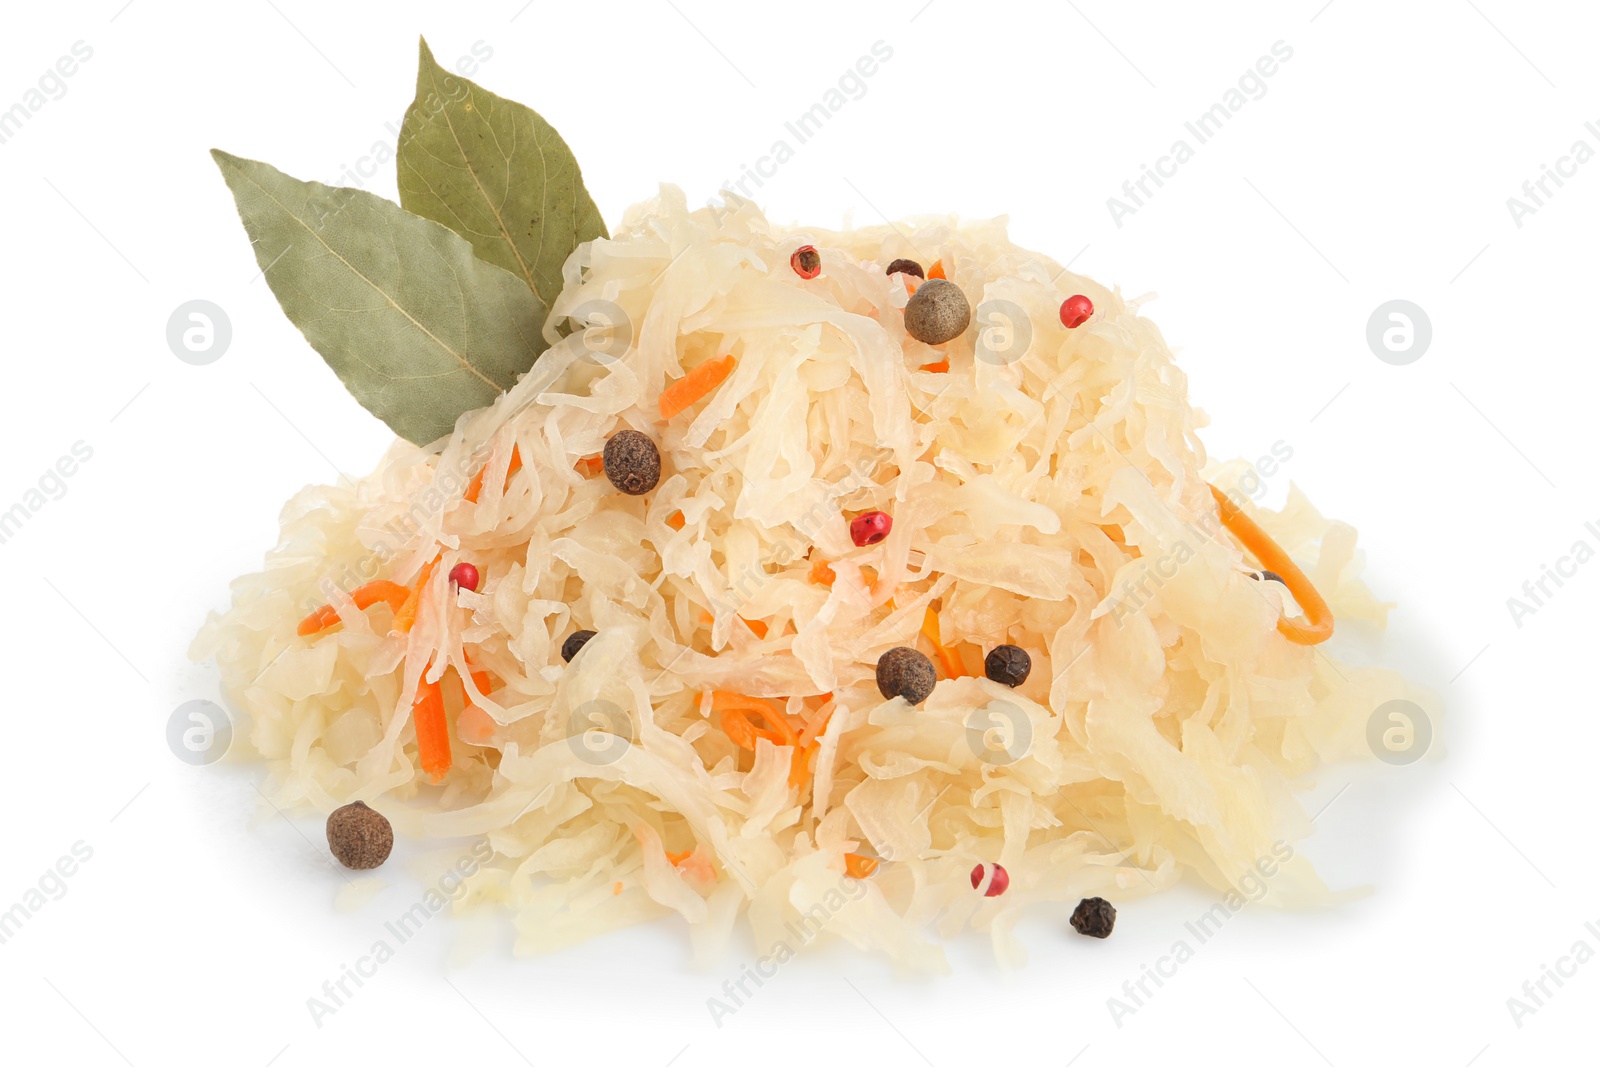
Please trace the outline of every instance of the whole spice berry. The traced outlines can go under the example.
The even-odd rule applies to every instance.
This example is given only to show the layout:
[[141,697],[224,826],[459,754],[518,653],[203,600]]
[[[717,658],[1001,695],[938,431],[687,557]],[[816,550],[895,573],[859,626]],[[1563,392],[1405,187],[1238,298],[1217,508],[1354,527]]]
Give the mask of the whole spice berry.
[[914,648],[898,646],[886,651],[876,665],[876,679],[879,690],[885,699],[892,699],[897,696],[902,697],[910,704],[919,705],[932,693],[936,680],[935,668],[929,658]]
[[977,890],[983,882],[986,874],[992,870],[992,877],[987,888],[983,894],[987,897],[995,897],[1004,893],[1009,885],[1009,876],[1004,867],[997,864],[992,865],[981,863],[973,868],[970,876],[972,887]]
[[659,481],[661,472],[661,458],[658,448],[648,436],[636,430],[624,429],[607,438],[602,455],[604,470],[608,478],[617,489],[628,495],[641,495],[655,488]]
[[1092,316],[1094,309],[1092,301],[1085,295],[1079,294],[1068,297],[1062,304],[1060,310],[1060,318],[1063,325],[1070,329],[1080,326]]
[[866,547],[883,541],[890,533],[892,526],[892,517],[883,511],[875,510],[860,515],[850,521],[850,532],[853,543],[858,547]]
[[570,635],[564,642],[561,649],[561,656],[565,662],[570,662],[587,642],[596,635],[596,631],[590,630],[579,630]]
[[381,814],[359,800],[336,809],[327,817],[326,834],[330,849],[337,860],[347,868],[361,870],[373,869],[383,864],[390,854],[394,843],[394,836],[390,822]]
[[1027,678],[1031,669],[1031,658],[1026,651],[1015,645],[1006,644],[998,646],[988,653],[985,659],[985,675],[992,681],[1014,688],[1022,684]]
[[1114,927],[1117,911],[1108,901],[1098,897],[1081,899],[1070,919],[1072,927],[1082,935],[1100,938],[1109,937]]
[[919,278],[924,278],[925,274],[921,265],[914,260],[899,258],[891,262],[886,270],[886,274],[903,273],[909,274]]
[[920,286],[907,303],[904,313],[905,330],[913,337],[929,345],[943,344],[962,334],[971,322],[971,308],[962,290],[952,282],[942,279],[929,279]]
[[449,573],[449,579],[450,583],[468,591],[477,591],[480,580],[480,574],[475,565],[467,562],[460,562],[453,567]]
[[1280,575],[1270,570],[1263,570],[1259,572],[1253,572],[1249,575],[1254,579],[1261,581],[1275,581],[1281,584],[1286,584]]
[[821,258],[814,246],[805,245],[795,251],[791,257],[791,267],[801,278],[809,280],[819,276],[821,269]]

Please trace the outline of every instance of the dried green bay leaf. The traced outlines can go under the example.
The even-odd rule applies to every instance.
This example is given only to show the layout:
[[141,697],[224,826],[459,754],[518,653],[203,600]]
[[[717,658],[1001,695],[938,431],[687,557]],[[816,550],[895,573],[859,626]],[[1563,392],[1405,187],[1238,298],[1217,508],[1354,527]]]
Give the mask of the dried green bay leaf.
[[269,165],[212,150],[231,191],[267,282],[287,315],[357,399],[399,435],[420,445],[450,434],[460,413],[488,405],[526,371],[546,346],[540,331],[548,310],[520,278],[474,255],[471,244],[449,229],[367,192],[296,180]]
[[404,118],[397,151],[398,187],[403,208],[449,227],[469,241],[480,257],[519,276],[548,307],[562,288],[561,267],[578,244],[608,235],[599,211],[583,185],[579,166],[567,144],[543,118],[527,107],[498,96],[438,66],[426,42],[421,42],[416,97]]

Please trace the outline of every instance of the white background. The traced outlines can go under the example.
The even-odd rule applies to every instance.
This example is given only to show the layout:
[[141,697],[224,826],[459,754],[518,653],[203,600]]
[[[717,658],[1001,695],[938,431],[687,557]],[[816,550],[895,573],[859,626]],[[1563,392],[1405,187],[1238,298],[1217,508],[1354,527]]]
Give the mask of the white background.
[[[1600,563],[1587,564],[1519,627],[1505,602],[1600,524],[1590,445],[1599,372],[1592,320],[1600,161],[1586,165],[1518,227],[1505,202],[1600,120],[1592,8],[1486,0],[1178,4],[747,3],[700,0],[623,4],[109,0],[12,8],[0,44],[0,109],[11,106],[80,39],[94,54],[0,150],[8,359],[0,511],[20,501],[79,440],[94,454],[0,551],[6,606],[0,911],[20,901],[78,841],[93,854],[0,950],[0,1033],[8,1062],[271,1064],[382,1062],[709,1064],[1070,1062],[1480,1065],[1591,1062],[1600,962],[1587,962],[1518,1027],[1506,1002],[1581,941],[1600,950],[1594,811],[1593,601]],[[705,973],[689,969],[684,932],[667,921],[549,958],[512,959],[506,932],[438,919],[319,1028],[305,1005],[419,896],[408,842],[384,871],[390,887],[355,911],[334,907],[344,881],[319,846],[319,820],[280,818],[258,796],[254,766],[187,767],[167,750],[164,724],[183,700],[218,697],[213,671],[185,660],[191,634],[274,538],[277,507],[302,484],[371,469],[389,434],[352,401],[274,305],[207,148],[219,146],[325,182],[385,140],[411,99],[419,32],[446,65],[484,41],[481,84],[538,108],[570,141],[608,221],[668,180],[701,202],[758,157],[879,39],[894,57],[756,196],[774,217],[826,225],[935,211],[1011,215],[1014,238],[1137,295],[1179,352],[1214,455],[1256,457],[1285,441],[1294,455],[1269,490],[1279,500],[1292,477],[1326,512],[1359,525],[1379,594],[1399,603],[1385,657],[1443,694],[1447,712],[1427,761],[1329,772],[1305,798],[1318,832],[1303,845],[1335,887],[1370,886],[1367,897],[1324,915],[1243,912],[1119,1027],[1106,1006],[1215,899],[1195,887],[1125,906],[1110,941],[1076,937],[1061,911],[1030,920],[1028,968],[1001,973],[977,939],[952,944],[953,977],[903,985],[878,962],[836,949],[789,965],[719,1029],[705,1003],[755,952],[748,944]],[[1294,56],[1146,205],[1116,226],[1105,204],[1281,39]],[[1408,367],[1379,362],[1364,341],[1368,314],[1393,297],[1416,301],[1432,319],[1432,347]],[[172,309],[196,297],[218,303],[232,320],[232,347],[209,367],[180,363],[164,339]],[[365,184],[394,196],[389,167]]]

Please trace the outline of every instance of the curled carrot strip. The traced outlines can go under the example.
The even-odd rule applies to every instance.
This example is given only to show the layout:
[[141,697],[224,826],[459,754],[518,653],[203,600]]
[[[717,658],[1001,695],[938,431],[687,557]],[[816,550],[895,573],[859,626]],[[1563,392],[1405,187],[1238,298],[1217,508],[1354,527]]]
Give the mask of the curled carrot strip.
[[[379,602],[386,602],[398,615],[410,593],[407,587],[385,580],[376,580],[357,588],[350,596],[359,610],[363,610]],[[296,633],[301,636],[310,636],[340,622],[338,611],[331,605],[324,605],[299,622]]]
[[836,574],[827,562],[819,559],[813,562],[809,574],[809,579],[812,583],[830,587],[835,583]]
[[875,858],[852,853],[845,856],[845,864],[846,874],[851,878],[863,879],[871,876],[877,868],[879,861]]
[[708,394],[725,380],[735,367],[736,361],[732,354],[707,360],[670,385],[659,395],[659,412],[663,419],[670,419],[688,408]]
[[452,762],[447,721],[440,682],[429,682],[424,678],[419,683],[412,710],[421,768],[435,784],[440,782],[451,767]]
[[1277,629],[1291,642],[1303,645],[1314,645],[1327,640],[1333,635],[1334,621],[1331,609],[1296,563],[1264,530],[1214,486],[1208,486],[1217,504],[1222,523],[1256,559],[1262,567],[1278,574],[1304,614],[1304,621],[1279,618]]
[[939,615],[936,609],[931,605],[926,609],[921,632],[932,644],[944,667],[947,677],[952,678],[964,677],[966,672],[959,656],[953,649],[942,644],[940,637]]
[[[777,746],[797,746],[797,735],[785,716],[771,707],[766,701],[724,691],[713,691],[712,710],[719,712],[724,731],[741,747],[754,751],[756,738],[764,738]],[[758,714],[771,729],[763,729],[753,724],[748,717],[750,713]]]
[[[484,468],[480,469],[470,482],[465,494],[465,499],[470,503],[476,503],[480,495],[484,478],[487,468],[487,463]],[[522,463],[519,448],[514,445],[506,473],[506,486],[509,486],[511,476],[522,467]]]

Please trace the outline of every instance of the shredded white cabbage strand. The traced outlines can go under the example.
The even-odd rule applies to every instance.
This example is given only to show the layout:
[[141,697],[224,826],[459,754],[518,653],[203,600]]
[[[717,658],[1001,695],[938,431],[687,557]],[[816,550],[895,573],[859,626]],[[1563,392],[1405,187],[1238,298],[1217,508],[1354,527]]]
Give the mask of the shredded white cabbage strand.
[[[496,857],[471,877],[471,899],[513,909],[522,951],[547,951],[629,924],[676,912],[701,952],[717,953],[743,915],[765,951],[804,914],[826,917],[825,930],[914,972],[945,967],[940,937],[987,930],[1004,960],[1023,957],[1012,928],[1030,905],[1099,896],[1118,902],[1172,886],[1185,870],[1225,888],[1309,830],[1294,780],[1329,761],[1366,755],[1365,719],[1388,698],[1429,699],[1392,672],[1351,667],[1283,637],[1275,622],[1295,605],[1219,528],[1185,381],[1156,327],[1118,294],[1008,240],[1004,223],[927,219],[839,233],[774,226],[747,200],[692,211],[670,186],[630,212],[616,236],[577,249],[545,332],[553,344],[518,385],[430,450],[397,442],[369,478],[301,491],[282,512],[282,540],[196,640],[196,658],[215,658],[252,749],[271,765],[276,804],[321,810],[363,799],[423,839],[486,835]],[[1281,514],[1242,505],[1304,567],[1341,622],[1383,623],[1386,609],[1359,582],[1354,530],[1324,518],[1294,489]],[[897,256],[942,263],[976,310],[968,332],[935,350],[905,334],[906,279],[884,271]],[[935,651],[919,631],[935,603],[941,642],[961,657],[966,677],[941,679],[922,706],[881,698],[873,676],[879,655],[899,644]],[[758,740],[752,753],[731,740],[710,703],[713,690],[766,699],[816,742],[790,784],[795,748]],[[454,765],[437,786],[420,771],[410,709],[423,675],[463,679],[445,689]],[[630,498],[585,463],[622,427],[657,440],[664,468],[656,490]],[[401,633],[388,606],[357,610],[349,593],[373,578],[412,584],[437,555],[413,627]],[[657,410],[662,389],[705,360],[732,354],[734,371],[704,399],[668,421]],[[1269,903],[1313,903],[1326,891],[1298,855],[1265,883]],[[1033,672],[1015,691],[983,678],[983,654],[1005,642],[1027,650]],[[852,545],[848,518],[870,508],[893,515],[891,536],[871,548]],[[974,891],[968,873],[981,861],[1005,866],[1010,889],[993,899]],[[1057,310],[1075,292],[1093,299],[1094,318],[1068,331]],[[343,625],[303,638],[297,622],[331,602]],[[802,280],[789,259],[802,243],[821,251],[822,276]],[[447,575],[462,560],[484,575],[478,592],[452,588]],[[846,879],[848,853],[881,859],[870,878]],[[577,629],[598,631],[569,665],[559,649]]]

